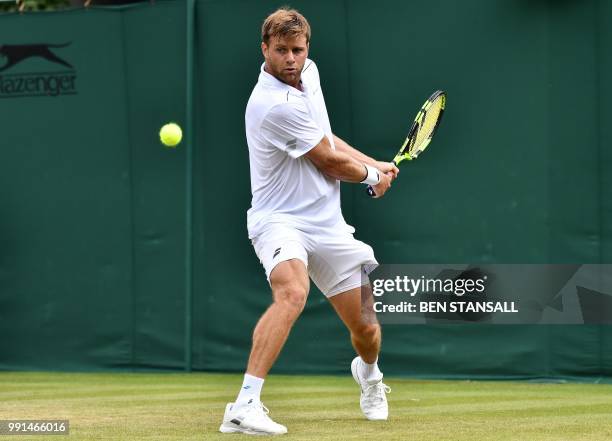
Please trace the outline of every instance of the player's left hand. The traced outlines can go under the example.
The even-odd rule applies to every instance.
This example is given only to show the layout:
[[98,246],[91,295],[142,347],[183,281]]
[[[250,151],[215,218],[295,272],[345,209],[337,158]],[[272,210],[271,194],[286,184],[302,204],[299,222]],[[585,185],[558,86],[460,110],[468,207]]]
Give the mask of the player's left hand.
[[392,180],[396,179],[399,172],[399,170],[396,165],[390,162],[384,162],[378,161],[376,165],[376,168],[382,172],[386,174],[392,178]]

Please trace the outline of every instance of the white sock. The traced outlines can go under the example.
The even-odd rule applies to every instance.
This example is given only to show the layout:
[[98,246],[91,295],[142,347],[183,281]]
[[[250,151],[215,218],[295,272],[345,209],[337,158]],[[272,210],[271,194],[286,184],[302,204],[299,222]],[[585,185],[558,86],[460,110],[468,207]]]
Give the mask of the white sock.
[[243,383],[238,396],[235,402],[237,406],[249,404],[252,402],[260,402],[260,396],[264,381],[265,380],[245,373]]
[[378,357],[374,363],[370,364],[366,363],[360,356],[361,363],[360,364],[360,376],[367,382],[372,383],[376,383],[382,380],[383,376],[382,372],[380,371],[377,363]]

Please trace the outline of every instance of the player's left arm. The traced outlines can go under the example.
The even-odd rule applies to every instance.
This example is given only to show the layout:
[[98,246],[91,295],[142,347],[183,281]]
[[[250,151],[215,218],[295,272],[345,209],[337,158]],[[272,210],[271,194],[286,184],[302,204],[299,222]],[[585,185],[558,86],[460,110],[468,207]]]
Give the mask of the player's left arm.
[[393,163],[378,161],[366,155],[353,147],[336,135],[334,133],[333,137],[336,150],[347,154],[356,160],[374,167],[385,173],[391,173],[394,180],[397,176],[399,170]]

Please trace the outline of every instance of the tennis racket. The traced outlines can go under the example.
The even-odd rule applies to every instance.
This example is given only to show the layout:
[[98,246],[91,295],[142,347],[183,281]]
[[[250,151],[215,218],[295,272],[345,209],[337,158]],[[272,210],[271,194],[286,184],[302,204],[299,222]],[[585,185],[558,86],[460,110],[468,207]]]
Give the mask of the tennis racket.
[[[416,159],[428,146],[439,125],[445,108],[446,98],[446,92],[438,90],[429,97],[420,110],[415,118],[414,122],[404,142],[399,151],[394,158],[392,162],[397,166],[403,161]],[[373,188],[369,185],[366,192],[371,196],[375,196]]]

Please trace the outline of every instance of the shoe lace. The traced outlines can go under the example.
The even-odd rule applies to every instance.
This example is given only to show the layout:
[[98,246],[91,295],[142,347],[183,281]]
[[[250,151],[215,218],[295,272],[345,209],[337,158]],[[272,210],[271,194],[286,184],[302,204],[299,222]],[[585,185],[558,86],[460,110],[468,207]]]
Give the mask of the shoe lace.
[[385,393],[391,393],[391,388],[385,384],[381,382],[383,381],[367,386],[364,390],[364,400],[367,404],[372,405],[378,405],[383,403],[385,398]]
[[247,411],[250,413],[257,413],[261,412],[265,418],[269,419],[269,416],[268,416],[270,412],[268,408],[261,402],[258,403],[252,406],[249,407],[251,408]]

